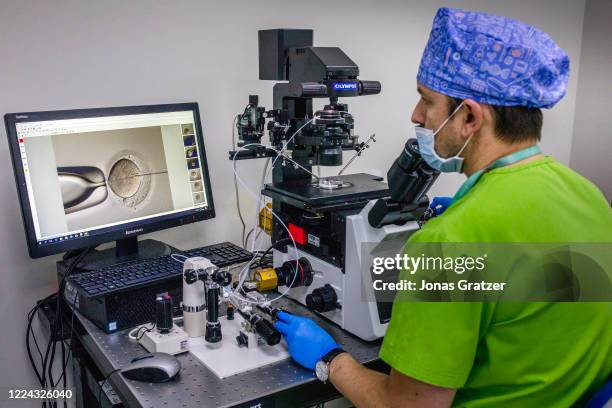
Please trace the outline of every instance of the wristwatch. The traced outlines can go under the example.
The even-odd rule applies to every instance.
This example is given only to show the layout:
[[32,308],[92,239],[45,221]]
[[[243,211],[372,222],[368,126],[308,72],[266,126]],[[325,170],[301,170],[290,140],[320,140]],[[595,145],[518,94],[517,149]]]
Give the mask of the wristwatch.
[[336,348],[327,353],[322,359],[317,362],[315,368],[315,372],[316,376],[320,381],[325,382],[329,379],[329,367],[333,359],[340,354],[347,352],[340,348]]

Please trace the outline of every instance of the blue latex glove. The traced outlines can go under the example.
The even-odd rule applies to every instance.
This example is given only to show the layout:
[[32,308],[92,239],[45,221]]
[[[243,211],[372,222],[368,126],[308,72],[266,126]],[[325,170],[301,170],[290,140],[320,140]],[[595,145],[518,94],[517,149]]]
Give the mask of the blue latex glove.
[[451,204],[453,199],[452,197],[434,197],[431,202],[429,207],[435,209],[436,213],[436,217],[442,214]]
[[288,345],[289,352],[293,359],[301,365],[314,371],[316,363],[324,357],[329,352],[340,347],[331,336],[311,319],[294,315],[284,312],[278,312],[275,327],[279,330],[285,339]]

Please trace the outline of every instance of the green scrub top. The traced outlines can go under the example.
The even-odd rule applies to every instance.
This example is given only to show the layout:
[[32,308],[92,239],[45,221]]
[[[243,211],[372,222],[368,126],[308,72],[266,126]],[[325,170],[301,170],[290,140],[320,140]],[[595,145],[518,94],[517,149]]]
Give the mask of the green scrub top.
[[[418,380],[438,386],[458,389],[453,405],[464,407],[568,407],[591,395],[603,385],[612,372],[612,303],[481,302],[461,303],[395,302],[390,323],[379,356],[397,371]],[[431,220],[408,240],[407,247],[412,242],[612,242],[612,211],[601,192],[589,181],[547,155],[529,162],[487,171],[468,193],[449,207],[444,214]]]

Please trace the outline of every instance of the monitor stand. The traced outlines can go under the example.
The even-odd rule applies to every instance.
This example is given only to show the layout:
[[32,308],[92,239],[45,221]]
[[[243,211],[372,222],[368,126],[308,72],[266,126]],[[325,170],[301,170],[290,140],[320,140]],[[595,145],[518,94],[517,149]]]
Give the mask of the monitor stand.
[[[73,273],[80,273],[99,269],[128,261],[137,260],[145,260],[171,254],[178,251],[177,249],[157,240],[147,239],[138,242],[137,236],[116,240],[115,247],[102,250],[94,250],[85,256]],[[65,254],[64,258],[57,262],[57,272],[61,277],[78,254],[79,250]]]

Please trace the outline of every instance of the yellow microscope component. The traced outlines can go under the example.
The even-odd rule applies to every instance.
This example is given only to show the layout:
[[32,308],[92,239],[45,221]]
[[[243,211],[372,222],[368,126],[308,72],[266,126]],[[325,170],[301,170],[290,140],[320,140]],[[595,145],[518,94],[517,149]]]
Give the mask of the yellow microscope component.
[[272,207],[272,203],[267,203],[266,206],[261,209],[259,213],[259,227],[265,231],[268,235],[272,235],[272,226],[273,222]]
[[278,285],[278,277],[276,272],[274,268],[267,268],[265,269],[261,269],[254,272],[254,279],[257,284],[257,291],[265,291],[275,289]]

